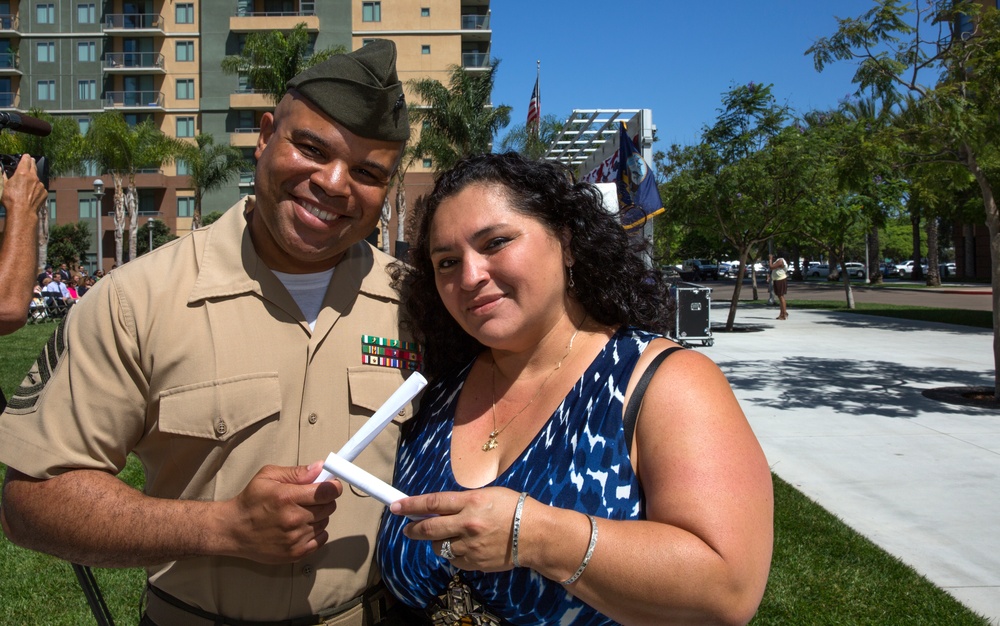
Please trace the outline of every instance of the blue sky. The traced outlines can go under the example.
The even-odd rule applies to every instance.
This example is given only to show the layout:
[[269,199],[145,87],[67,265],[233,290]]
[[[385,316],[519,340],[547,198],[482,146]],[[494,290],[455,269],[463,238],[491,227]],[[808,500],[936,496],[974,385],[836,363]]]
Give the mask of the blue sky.
[[851,82],[855,67],[844,61],[817,72],[810,57],[803,54],[818,38],[831,35],[837,28],[836,17],[859,17],[874,6],[873,0],[767,0],[753,1],[718,0],[710,3],[673,0],[495,0],[491,3],[492,55],[501,60],[492,102],[513,106],[512,123],[523,123],[534,84],[537,60],[541,61],[542,115],[554,114],[564,121],[574,109],[615,108],[651,108],[659,141],[653,148],[666,150],[671,143],[697,144],[703,127],[715,121],[723,94],[736,84],[755,83],[772,84],[775,97],[798,112],[831,107],[855,90]]

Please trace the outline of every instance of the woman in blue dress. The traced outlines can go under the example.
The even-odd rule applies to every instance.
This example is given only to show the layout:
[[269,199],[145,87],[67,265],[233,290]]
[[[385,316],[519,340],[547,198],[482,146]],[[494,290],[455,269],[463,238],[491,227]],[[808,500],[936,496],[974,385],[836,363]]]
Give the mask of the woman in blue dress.
[[434,377],[417,416],[406,425],[396,464],[395,487],[412,496],[391,504],[382,521],[377,556],[386,585],[411,613],[404,620],[440,624],[595,624],[746,623],[754,614],[765,588],[772,548],[772,489],[767,462],[724,376],[709,359],[689,349],[666,358],[645,389],[633,436],[622,417],[640,377],[657,355],[678,347],[663,336],[670,314],[663,282],[647,266],[594,185],[574,182],[559,166],[506,154],[470,157],[439,177],[422,213],[410,268],[397,267],[399,283],[416,333],[423,341],[426,371]]

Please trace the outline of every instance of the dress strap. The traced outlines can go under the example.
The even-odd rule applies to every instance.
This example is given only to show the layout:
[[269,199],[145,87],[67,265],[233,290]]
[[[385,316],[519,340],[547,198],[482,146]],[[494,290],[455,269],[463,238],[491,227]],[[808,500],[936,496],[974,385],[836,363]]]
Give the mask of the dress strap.
[[625,435],[625,440],[630,450],[634,439],[634,432],[639,411],[645,391],[659,366],[669,355],[684,348],[675,346],[664,350],[655,356],[642,375],[631,395],[623,417],[623,428]]

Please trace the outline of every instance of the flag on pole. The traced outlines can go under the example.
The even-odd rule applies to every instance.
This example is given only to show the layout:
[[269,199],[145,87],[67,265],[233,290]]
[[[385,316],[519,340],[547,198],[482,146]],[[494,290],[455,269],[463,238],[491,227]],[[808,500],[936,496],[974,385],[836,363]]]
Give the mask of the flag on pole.
[[528,107],[527,119],[526,123],[527,127],[537,134],[539,130],[540,120],[540,106],[539,83],[539,78],[536,76],[536,81],[532,95]]
[[617,182],[621,222],[626,230],[641,226],[648,220],[664,211],[655,180],[640,152],[628,134],[624,123],[620,123]]

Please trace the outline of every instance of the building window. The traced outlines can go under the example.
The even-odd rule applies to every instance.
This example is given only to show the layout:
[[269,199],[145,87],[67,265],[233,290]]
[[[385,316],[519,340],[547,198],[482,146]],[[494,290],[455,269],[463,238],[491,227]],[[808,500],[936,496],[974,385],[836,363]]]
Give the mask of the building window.
[[77,121],[79,129],[81,135],[86,135],[90,127],[90,118],[79,118]]
[[428,169],[432,168],[433,163],[431,158],[424,158],[422,162],[424,168]]
[[194,137],[195,133],[195,117],[184,116],[186,117],[177,117],[177,129],[176,136],[180,138],[189,137]]
[[81,24],[88,24],[95,23],[96,20],[95,15],[95,3],[82,3],[77,5],[78,15],[78,22]]
[[81,197],[79,200],[79,220],[95,219],[97,215],[97,202],[96,198],[90,197]]
[[53,80],[39,80],[37,84],[37,100],[52,101],[56,99],[55,88],[56,90],[55,81]]
[[194,41],[180,41],[176,43],[176,60],[179,62],[189,62],[194,61]]
[[48,194],[47,202],[48,204],[49,218],[52,224],[56,223],[57,205],[55,192],[51,191]]
[[429,17],[430,15],[430,8],[428,7],[422,7],[420,11],[421,11],[420,15],[422,16],[420,17]]
[[194,197],[177,197],[177,217],[193,217],[194,207]]
[[92,62],[96,61],[96,46],[95,42],[78,42],[78,61],[83,62]]
[[38,24],[55,24],[54,9],[54,4],[50,3],[45,3],[36,5],[36,20]]
[[96,177],[98,174],[98,165],[96,161],[91,160],[83,161],[81,175],[87,177]]
[[40,62],[55,62],[55,53],[54,42],[41,42],[37,44],[37,60]]
[[194,89],[194,79],[178,79],[176,82],[176,98],[179,100],[191,100],[195,98]]
[[178,159],[175,161],[176,167],[176,175],[181,176],[186,175],[190,175],[191,171],[189,163],[183,159]]
[[179,24],[194,24],[194,7],[193,3],[177,3],[175,11],[175,21]]
[[96,85],[96,80],[91,79],[89,80],[78,80],[78,100],[94,100],[97,98]]
[[421,48],[421,54],[425,55],[429,55],[431,52],[431,46],[429,45],[422,45]]
[[362,39],[362,46],[366,46],[374,42],[376,40],[373,38],[364,38],[366,39]]
[[362,2],[362,22],[381,22],[381,2]]

